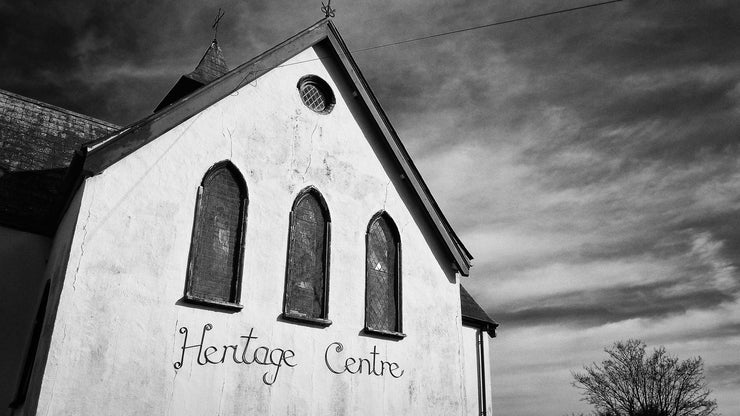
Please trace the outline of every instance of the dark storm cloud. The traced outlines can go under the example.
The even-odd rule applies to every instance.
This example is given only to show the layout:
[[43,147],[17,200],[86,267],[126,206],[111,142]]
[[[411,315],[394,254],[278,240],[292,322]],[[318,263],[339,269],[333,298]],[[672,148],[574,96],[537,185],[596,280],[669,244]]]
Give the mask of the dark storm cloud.
[[[219,6],[198,4],[174,0],[164,1],[82,1],[78,2],[52,1],[41,7],[31,2],[18,2],[0,7],[0,41],[0,87],[11,91],[120,124],[126,124],[148,115],[181,75],[192,70],[208,46],[213,35],[210,25]],[[227,61],[232,68],[253,54],[260,52],[254,43],[278,42],[292,33],[284,28],[265,30],[268,26],[259,19],[270,8],[266,3],[230,1],[222,5],[230,12],[222,21],[219,30]],[[244,25],[263,36],[262,41],[242,36]],[[227,48],[238,43],[238,48]]]
[[662,282],[648,285],[615,287],[599,290],[579,291],[533,300],[529,303],[534,306],[517,309],[513,308],[495,314],[496,318],[508,325],[522,326],[537,325],[559,325],[579,327],[593,327],[635,318],[655,319],[683,313],[692,308],[704,309],[711,308],[734,299],[734,295],[723,290],[701,288],[688,292],[671,290],[678,286],[676,282]]
[[[629,159],[691,160],[702,151],[721,152],[737,146],[738,119],[736,90],[739,79],[740,53],[735,46],[740,40],[740,7],[737,2],[698,2],[681,1],[668,4],[664,2],[627,2],[598,9],[580,12],[567,19],[551,17],[527,24],[527,29],[503,27],[495,32],[498,46],[505,52],[508,62],[530,75],[531,87],[508,99],[513,111],[526,116],[507,119],[525,124],[537,119],[544,106],[563,106],[576,114],[583,129],[574,135],[548,137],[532,149],[532,154],[543,157],[574,146],[585,146],[595,152],[612,152]],[[650,141],[641,135],[604,137],[602,132],[619,127],[634,126],[646,121],[663,124],[661,128],[650,131]]]
[[606,260],[624,259],[642,256],[646,253],[650,253],[657,258],[669,258],[678,254],[686,252],[690,250],[690,243],[684,239],[675,239],[671,241],[665,241],[666,236],[659,233],[646,233],[635,237],[620,239],[615,241],[597,242],[590,242],[582,244],[575,252],[571,261],[576,262],[582,261],[587,262]]
[[[3,8],[0,18],[4,32],[0,37],[0,61],[14,63],[4,67],[1,87],[67,108],[120,123],[130,122],[134,115],[143,116],[151,106],[152,100],[151,94],[140,94],[142,86],[140,80],[127,78],[126,70],[112,76],[106,73],[114,69],[128,66],[130,70],[144,70],[159,59],[177,56],[179,46],[176,41],[164,48],[158,36],[176,38],[183,34],[178,25],[182,16],[172,16],[169,11],[176,2],[165,3],[135,2],[50,2],[41,7],[29,2],[16,3],[13,7]],[[156,79],[155,83],[160,89],[171,80]],[[150,88],[152,80],[145,78],[144,82]]]
[[[601,92],[602,84],[579,92],[579,98],[555,97],[553,102],[564,105],[566,100],[571,112],[578,115],[581,128],[576,134],[547,136],[529,150],[528,155],[536,163],[541,163],[563,151],[569,151],[575,148],[586,149],[594,154],[619,156],[619,170],[615,171],[609,165],[593,165],[593,171],[581,176],[588,184],[594,180],[609,179],[609,174],[628,172],[649,161],[659,161],[667,163],[693,162],[706,153],[729,153],[737,150],[739,142],[740,121],[737,116],[740,103],[734,95],[740,78],[734,77],[708,81],[696,80],[675,80],[659,87],[641,87],[619,92]],[[578,184],[578,179],[565,177],[562,182]],[[612,134],[616,130],[623,130],[624,134]],[[607,101],[598,96],[610,96]]]
[[[382,51],[386,59],[376,59],[380,52],[373,52],[371,58],[360,57],[382,102],[390,112],[409,124],[426,112],[455,112],[457,123],[445,139],[429,138],[424,147],[425,152],[444,147],[455,141],[453,129],[489,129],[493,126],[502,131],[518,130],[541,119],[544,108],[560,106],[577,115],[580,128],[577,133],[558,136],[544,134],[527,155],[539,165],[542,159],[574,146],[584,146],[596,153],[616,152],[624,158],[623,171],[631,171],[643,160],[692,160],[702,152],[724,152],[736,147],[738,128],[736,87],[740,70],[740,54],[734,46],[740,42],[740,33],[732,28],[740,26],[740,5],[732,2],[701,2],[677,1],[667,6],[665,2],[627,2],[576,12],[567,16],[550,16],[539,20],[456,35],[434,42],[426,41]],[[524,5],[492,4],[464,8],[449,7],[437,16],[428,14],[425,26],[402,14],[393,18],[406,21],[398,38],[441,28],[459,28],[472,23],[467,10],[475,9],[489,20],[500,20],[559,8],[551,2],[529,2]],[[518,91],[506,91],[511,72],[517,73],[526,86]],[[609,170],[583,175],[588,180],[609,179]],[[617,128],[633,128],[632,135],[604,135]],[[737,67],[729,72],[713,74],[715,68]],[[441,97],[434,93],[446,86],[452,88]],[[394,64],[394,71],[384,71],[390,58]],[[491,140],[482,134],[465,140]],[[489,59],[495,55],[505,59],[494,62]]]
[[[526,23],[526,28],[509,26],[497,31],[497,37],[502,39],[502,47],[511,55],[532,67],[545,61],[551,65],[546,72],[556,72],[564,66],[569,68],[571,62],[615,74],[642,73],[710,63],[722,65],[740,60],[740,53],[733,47],[740,38],[740,34],[734,29],[740,25],[740,5],[731,0],[698,2],[690,0],[669,1],[656,0],[652,1],[628,1],[573,13],[565,18],[561,16],[553,16]],[[539,10],[543,10],[549,2],[527,2],[540,5]],[[508,8],[518,8],[518,4],[510,3]]]
[[664,121],[677,119],[682,120],[689,120],[704,117],[708,114],[718,113],[729,118],[729,113],[737,103],[731,95],[736,85],[737,79],[702,80],[695,80],[675,79],[670,84],[652,87],[619,91],[618,97],[612,97],[608,103],[599,109],[600,121],[621,124],[627,122],[640,122],[648,120]]
[[[681,67],[688,65],[702,65],[709,63],[720,65],[737,62],[740,57],[740,52],[732,47],[740,38],[740,34],[736,29],[740,24],[740,4],[731,0],[698,2],[690,0],[671,1],[669,5],[663,0],[627,2],[631,6],[620,15],[608,20],[603,31],[607,36],[619,35],[621,42],[610,43],[607,49],[592,47],[586,50],[582,57],[584,61],[598,60],[601,64],[623,72],[629,72]],[[601,43],[595,43],[591,46],[596,46]],[[627,26],[630,30],[624,31]]]
[[[712,385],[714,386],[718,385],[730,387],[736,389],[740,386],[740,364],[735,365],[709,366],[706,371],[707,378],[714,380],[718,380]],[[740,330],[740,328],[736,329]]]
[[677,224],[676,228],[681,230],[700,229],[711,230],[711,233],[723,242],[722,252],[725,258],[729,259],[734,266],[740,266],[740,223],[738,222],[739,214],[737,210],[732,210],[714,214],[698,218],[691,218]]

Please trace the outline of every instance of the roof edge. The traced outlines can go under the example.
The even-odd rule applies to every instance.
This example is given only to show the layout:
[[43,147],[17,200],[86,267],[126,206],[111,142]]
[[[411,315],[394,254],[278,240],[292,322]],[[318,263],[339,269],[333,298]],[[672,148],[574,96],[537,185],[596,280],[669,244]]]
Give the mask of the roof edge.
[[489,322],[472,317],[462,316],[462,323],[465,325],[477,328],[482,330],[488,333],[491,338],[497,337],[496,330],[499,326],[499,324],[495,322]]
[[496,332],[495,331],[499,324],[491,318],[488,314],[465,288],[461,283],[459,287],[461,307],[461,312],[462,324],[484,330],[492,337],[496,337]]
[[[111,135],[84,144],[87,156],[83,169],[91,175],[98,174],[111,165],[139,148],[149,141],[144,140],[110,160],[98,160],[98,155],[119,137],[138,130],[148,124],[164,124],[157,129],[148,129],[147,133],[156,137],[164,133],[198,112],[222,98],[235,89],[252,81],[261,75],[247,69],[270,57],[275,57],[276,53],[324,25],[329,20],[325,18],[259,55],[240,65],[221,77],[188,95],[172,103],[160,111],[130,124]],[[236,74],[245,75],[238,83],[234,83],[233,89],[219,97],[211,100],[207,99],[219,94],[208,93],[215,90],[229,89]],[[191,107],[187,105],[195,102],[197,98],[203,98],[208,101],[206,105]],[[179,120],[176,124],[169,126],[163,125],[172,118]],[[280,63],[273,65],[266,65],[263,73],[272,69]],[[289,59],[300,51],[283,58],[281,63]],[[181,116],[188,111],[194,111],[188,116]],[[321,32],[322,38],[327,35]],[[279,61],[282,55],[277,57]]]
[[432,194],[392,125],[386,113],[373,93],[332,20],[327,20],[327,26],[331,34],[329,38],[339,53],[339,58],[352,79],[358,85],[358,89],[364,100],[369,103],[368,107],[385,136],[392,151],[401,164],[402,169],[409,179],[412,186],[420,198],[422,204],[430,215],[439,235],[450,249],[457,270],[464,276],[469,276],[469,271],[472,266],[473,257],[457,236],[446,218],[442,213]]

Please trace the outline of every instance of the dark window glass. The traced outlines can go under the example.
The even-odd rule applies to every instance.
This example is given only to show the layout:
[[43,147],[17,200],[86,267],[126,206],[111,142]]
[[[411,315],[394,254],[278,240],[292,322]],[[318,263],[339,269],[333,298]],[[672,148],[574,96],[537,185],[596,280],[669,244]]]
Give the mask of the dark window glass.
[[306,106],[315,112],[321,114],[327,114],[331,112],[335,104],[335,98],[331,88],[324,80],[317,76],[313,75],[308,75],[301,78],[298,83],[298,88],[301,99]]
[[301,193],[297,199],[291,215],[284,312],[289,316],[298,317],[326,319],[328,314],[327,300],[328,290],[328,256],[329,226],[330,220],[323,200],[318,192],[312,189]]
[[190,300],[230,304],[238,304],[243,246],[244,219],[247,207],[246,190],[243,180],[232,164],[228,163],[219,165],[207,173],[200,188],[194,230],[194,239],[191,251],[190,273],[186,295]]
[[313,84],[307,84],[301,87],[301,97],[306,106],[307,106],[314,111],[319,113],[323,112],[326,108],[325,98],[321,91]]
[[366,328],[373,330],[395,332],[401,332],[400,299],[400,244],[397,231],[392,221],[385,213],[373,219],[368,229],[366,255]]

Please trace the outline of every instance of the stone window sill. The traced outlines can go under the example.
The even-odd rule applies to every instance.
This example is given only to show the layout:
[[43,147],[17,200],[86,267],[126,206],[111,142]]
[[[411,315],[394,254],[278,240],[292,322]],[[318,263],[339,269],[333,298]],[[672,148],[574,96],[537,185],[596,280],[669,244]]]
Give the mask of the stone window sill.
[[406,337],[406,334],[399,332],[386,330],[376,329],[369,327],[365,327],[363,330],[364,333],[371,336],[390,339],[400,340]]
[[203,306],[234,311],[239,311],[243,309],[243,305],[236,303],[226,302],[215,300],[197,297],[192,295],[186,295],[183,299],[185,302],[198,305]]
[[326,319],[322,318],[312,317],[305,315],[292,312],[284,312],[281,316],[284,320],[291,321],[306,324],[319,327],[327,327],[331,325],[333,321]]

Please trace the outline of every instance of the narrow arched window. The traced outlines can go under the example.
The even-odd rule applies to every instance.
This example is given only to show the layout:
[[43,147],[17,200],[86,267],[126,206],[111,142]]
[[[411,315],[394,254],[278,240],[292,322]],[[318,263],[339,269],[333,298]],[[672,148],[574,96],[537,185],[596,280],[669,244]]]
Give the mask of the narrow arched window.
[[290,216],[288,250],[283,317],[287,319],[306,321],[318,325],[329,325],[328,314],[329,272],[329,243],[331,222],[327,206],[321,194],[312,186],[300,192],[295,201]]
[[365,331],[396,337],[403,337],[402,328],[401,297],[401,250],[400,237],[396,226],[388,214],[383,211],[373,216],[369,224],[366,236],[366,292],[365,315]]
[[244,240],[248,202],[246,185],[242,176],[231,162],[225,161],[214,165],[205,175],[198,192],[185,293],[185,300],[196,303],[201,303],[229,308],[239,308]]

